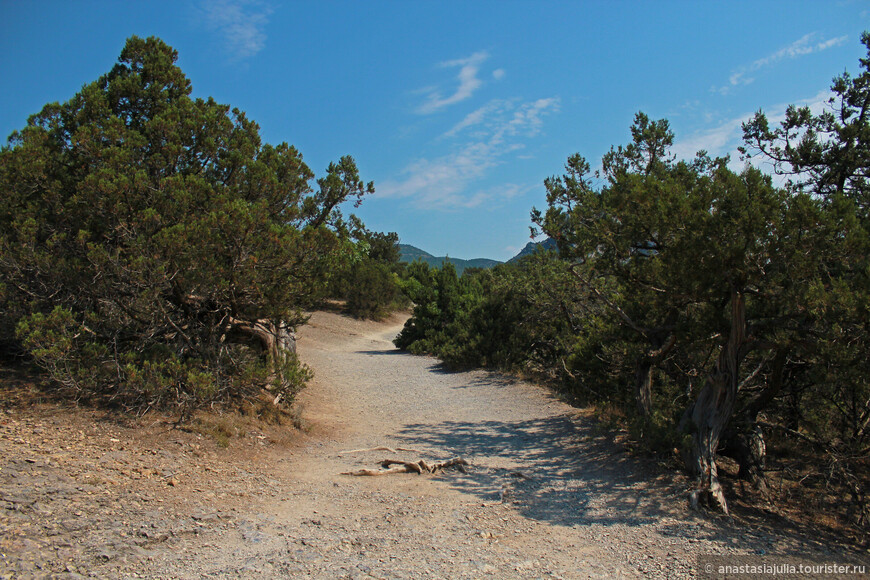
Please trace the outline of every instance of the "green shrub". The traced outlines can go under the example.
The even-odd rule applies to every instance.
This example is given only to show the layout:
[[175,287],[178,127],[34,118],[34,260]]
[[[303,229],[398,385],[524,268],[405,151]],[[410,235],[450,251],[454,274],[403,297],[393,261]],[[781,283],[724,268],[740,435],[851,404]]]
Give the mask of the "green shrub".
[[275,146],[261,142],[258,126],[242,112],[209,99],[191,98],[191,83],[176,65],[177,53],[158,38],[129,38],[115,67],[64,103],[48,103],[0,152],[0,349],[8,353],[28,352],[60,386],[79,396],[109,401],[132,408],[155,406],[190,408],[216,401],[255,397],[264,387],[288,403],[311,373],[293,356],[292,331],[306,320],[302,313],[326,296],[331,278],[345,266],[351,228],[337,207],[347,200],[359,201],[374,188],[361,182],[353,158],[343,157],[316,180],[296,149],[285,143]]

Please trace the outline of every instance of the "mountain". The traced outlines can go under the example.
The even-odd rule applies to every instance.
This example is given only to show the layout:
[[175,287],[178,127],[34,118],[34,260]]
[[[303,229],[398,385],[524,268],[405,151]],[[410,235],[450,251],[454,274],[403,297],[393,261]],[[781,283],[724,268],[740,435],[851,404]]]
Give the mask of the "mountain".
[[514,263],[526,256],[531,255],[539,251],[556,251],[558,250],[556,242],[552,238],[548,238],[541,242],[530,242],[515,256],[508,261],[508,263]]
[[437,259],[433,255],[423,250],[411,245],[405,244],[399,244],[400,256],[400,261],[409,263],[419,259],[428,263],[432,260]]
[[[501,263],[495,260],[481,258],[466,260],[444,256],[437,257],[417,247],[406,244],[399,244],[400,256],[400,261],[408,263],[420,260],[436,268],[440,268],[444,262],[449,261],[456,267],[457,274],[461,276],[464,270],[468,268],[491,268]],[[550,237],[541,242],[529,242],[517,255],[510,259],[507,263],[515,263],[524,257],[543,250],[557,251],[556,242]]]
[[400,261],[409,263],[418,260],[428,263],[432,267],[440,268],[444,262],[448,261],[453,264],[456,269],[458,275],[462,275],[463,271],[468,268],[491,268],[501,263],[495,260],[481,258],[466,260],[444,256],[445,257],[437,257],[416,247],[405,244],[399,244],[400,254]]

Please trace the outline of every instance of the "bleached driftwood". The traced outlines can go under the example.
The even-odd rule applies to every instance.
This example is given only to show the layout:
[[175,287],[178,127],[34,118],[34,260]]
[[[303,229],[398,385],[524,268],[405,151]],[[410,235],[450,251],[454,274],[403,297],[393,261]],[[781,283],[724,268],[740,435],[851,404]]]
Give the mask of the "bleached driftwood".
[[450,467],[454,467],[460,471],[466,473],[464,466],[470,465],[467,461],[460,457],[458,457],[442,462],[430,464],[421,459],[417,461],[406,461],[387,459],[380,462],[382,469],[361,469],[356,471],[340,473],[341,475],[362,476],[377,476],[398,473],[406,473],[431,474]]

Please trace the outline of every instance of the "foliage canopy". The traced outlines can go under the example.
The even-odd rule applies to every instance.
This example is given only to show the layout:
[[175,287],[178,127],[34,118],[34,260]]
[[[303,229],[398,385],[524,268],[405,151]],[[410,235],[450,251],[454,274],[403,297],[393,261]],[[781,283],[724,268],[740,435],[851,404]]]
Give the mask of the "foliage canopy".
[[346,253],[347,224],[337,206],[350,199],[358,202],[374,188],[361,182],[353,159],[347,156],[328,166],[326,176],[316,179],[294,146],[262,144],[257,125],[242,112],[209,99],[191,98],[191,83],[176,65],[177,52],[157,38],[129,38],[115,67],[64,103],[49,103],[10,139],[0,154],[0,267],[4,349],[26,348],[58,381],[85,396],[100,395],[133,407],[198,404],[215,399],[249,396],[268,385],[276,398],[291,398],[308,373],[295,359],[292,330],[305,319],[300,312],[324,295],[331,272]]
[[651,448],[680,450],[688,468],[698,479],[693,501],[705,500],[728,510],[718,475],[717,454],[731,454],[740,464],[740,474],[765,492],[766,440],[811,446],[824,485],[846,496],[850,520],[866,527],[869,520],[870,372],[870,225],[867,172],[870,161],[870,33],[862,38],[869,51],[861,75],[836,77],[827,109],[818,115],[806,108],[791,107],[783,124],[773,129],[762,112],[744,125],[746,157],[764,157],[786,181],[782,187],[749,163],[740,171],[730,170],[728,158],[712,158],[702,151],[692,160],[677,160],[670,152],[674,138],[667,121],[636,114],[629,144],[612,148],[602,159],[600,174],[579,154],[569,157],[563,175],[546,179],[547,209],[531,214],[537,227],[556,241],[560,255],[544,254],[467,278],[412,267],[406,289],[417,307],[396,344],[413,352],[430,352],[455,365],[487,365],[545,373],[582,400],[616,408],[628,417],[636,438]]

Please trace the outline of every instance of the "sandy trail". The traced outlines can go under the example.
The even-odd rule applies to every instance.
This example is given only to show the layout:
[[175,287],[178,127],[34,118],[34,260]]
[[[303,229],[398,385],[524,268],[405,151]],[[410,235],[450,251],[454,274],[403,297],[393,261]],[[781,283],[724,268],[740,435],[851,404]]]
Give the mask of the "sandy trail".
[[[401,327],[400,319],[381,325],[354,321],[331,313],[316,313],[300,335],[299,354],[318,374],[301,399],[313,428],[313,440],[284,464],[288,497],[237,523],[238,535],[197,561],[182,564],[210,576],[349,578],[541,578],[694,577],[698,555],[800,554],[819,549],[767,531],[741,529],[726,521],[714,521],[686,511],[683,489],[652,467],[635,462],[593,430],[577,411],[537,386],[488,372],[448,373],[435,359],[400,353],[390,342]],[[377,466],[380,460],[393,455],[383,451],[349,453],[345,451],[379,446],[412,448],[421,452],[399,452],[395,457],[408,460],[464,457],[472,463],[466,475],[452,470],[433,477],[405,474],[376,477],[349,477],[339,473]]]

